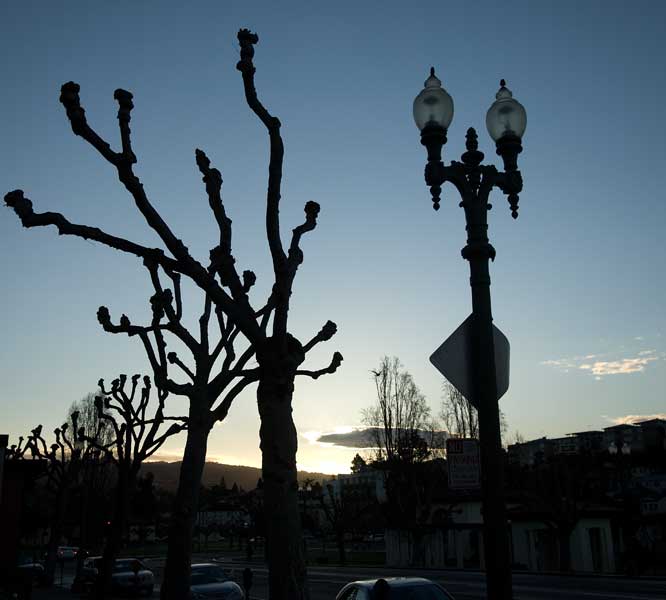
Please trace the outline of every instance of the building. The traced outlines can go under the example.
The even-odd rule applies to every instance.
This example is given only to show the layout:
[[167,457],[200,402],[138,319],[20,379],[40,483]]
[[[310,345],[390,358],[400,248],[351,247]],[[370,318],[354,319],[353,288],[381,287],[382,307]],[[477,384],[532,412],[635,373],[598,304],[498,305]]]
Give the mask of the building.
[[[382,472],[377,470],[368,468],[357,473],[339,474],[333,479],[329,480],[324,483],[325,488],[330,485],[333,495],[338,498],[345,497],[363,498],[371,502],[378,502],[382,503],[386,501],[386,494],[384,476]],[[327,493],[323,496],[326,500]]]
[[642,452],[644,449],[643,432],[643,428],[638,425],[632,424],[621,424],[609,427],[603,429],[603,449],[605,450],[614,447],[619,450],[626,449],[630,452]]
[[[431,525],[415,536],[413,532],[393,530],[386,531],[386,565],[394,567],[422,566],[428,568],[484,569],[483,522],[480,499],[471,497],[466,500],[447,502],[433,508]],[[560,548],[563,539],[553,518],[533,503],[510,499],[507,508],[510,525],[511,550],[514,569],[538,572],[554,572],[560,570],[561,553]],[[607,506],[586,506],[580,505],[578,517],[570,532],[566,536],[571,571],[583,573],[614,573],[617,542],[613,535],[612,522],[618,511]]]

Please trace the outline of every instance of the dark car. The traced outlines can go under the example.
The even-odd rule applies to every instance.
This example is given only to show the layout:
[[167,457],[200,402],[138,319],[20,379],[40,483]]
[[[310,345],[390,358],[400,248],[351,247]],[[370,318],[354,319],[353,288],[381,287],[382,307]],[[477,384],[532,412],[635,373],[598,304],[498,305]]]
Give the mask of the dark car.
[[240,586],[231,579],[220,565],[213,563],[201,563],[191,565],[190,592],[190,600],[244,600],[245,596],[243,591]]
[[33,586],[37,586],[44,585],[46,582],[45,569],[42,563],[36,562],[23,562],[17,566],[18,575],[28,578]]
[[[337,594],[336,600],[454,600],[453,596],[438,584],[427,579],[412,577],[393,577],[382,580],[375,579],[369,580],[357,581],[346,584]],[[381,588],[385,589],[382,596]],[[378,584],[378,580],[385,582]]]
[[[115,560],[112,575],[112,591],[119,594],[144,593],[148,596],[152,595],[154,584],[154,573],[144,565],[140,560],[133,558],[121,558]],[[102,557],[89,557],[85,560],[83,568],[83,579],[86,584],[93,584],[99,575],[101,567]]]

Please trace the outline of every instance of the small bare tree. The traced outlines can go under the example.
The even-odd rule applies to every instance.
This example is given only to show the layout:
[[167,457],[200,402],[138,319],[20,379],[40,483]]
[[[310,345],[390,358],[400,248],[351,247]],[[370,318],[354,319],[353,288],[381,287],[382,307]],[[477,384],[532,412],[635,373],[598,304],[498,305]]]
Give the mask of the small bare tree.
[[443,395],[440,415],[443,424],[450,435],[465,438],[478,438],[479,433],[478,418],[478,414],[476,410],[468,400],[454,387],[448,383],[443,384]]
[[[31,459],[43,461],[44,467],[44,475],[46,479],[46,488],[53,498],[50,522],[50,535],[47,544],[45,567],[46,582],[53,583],[57,559],[57,549],[64,532],[65,518],[70,495],[80,481],[83,465],[90,460],[96,461],[100,459],[99,453],[92,444],[81,444],[78,438],[79,425],[78,421],[79,413],[75,411],[70,414],[68,421],[54,430],[55,441],[49,446],[42,434],[43,426],[39,425],[31,431],[24,445],[21,437],[18,446],[12,448],[12,458],[24,458],[29,451]],[[104,423],[99,423],[96,431],[92,432],[90,440],[103,438]]]
[[[79,494],[81,503],[79,533],[79,545],[82,550],[89,546],[89,527],[91,519],[97,517],[97,522],[101,523],[97,502],[104,497],[108,489],[111,469],[105,453],[100,453],[97,447],[106,445],[112,442],[114,433],[110,427],[106,427],[106,423],[101,420],[95,404],[95,394],[89,393],[71,404],[67,412],[67,420],[71,420],[71,415],[78,414],[78,430],[75,440],[76,445],[83,450],[84,456],[82,461],[79,479]],[[85,558],[85,552],[78,552],[77,559],[75,580],[77,584],[81,577]],[[89,443],[85,439],[94,439],[95,445],[92,452],[87,452]]]
[[[478,412],[476,408],[464,397],[462,393],[446,381],[443,385],[443,393],[440,413],[440,417],[445,428],[451,436],[465,438],[479,438],[479,427]],[[500,409],[500,423],[501,433],[504,437],[508,429],[506,418],[503,412]]]
[[[88,239],[141,258],[148,269],[156,292],[152,299],[154,319],[150,326],[136,327],[125,315],[114,325],[105,306],[99,309],[98,318],[106,331],[138,336],[145,346],[158,386],[171,393],[183,395],[189,399],[188,431],[172,523],[162,595],[167,600],[180,600],[188,594],[193,522],[210,427],[225,416],[234,397],[249,384],[258,381],[257,398],[261,423],[260,430],[267,530],[267,554],[269,569],[269,592],[271,600],[299,600],[307,597],[305,560],[301,540],[296,462],[297,435],[292,415],[292,399],[296,375],[314,378],[337,371],[343,357],[336,351],[329,365],[317,370],[300,369],[309,351],[335,334],[338,327],[330,320],[305,344],[288,331],[289,302],[296,273],[303,260],[301,237],[316,228],[320,205],[310,200],[304,205],[305,221],[293,229],[288,249],[284,247],[280,231],[279,211],[284,150],[280,120],[270,114],[259,100],[255,86],[254,48],[259,36],[243,28],[237,33],[241,51],[237,69],[241,72],[247,104],[267,129],[270,145],[265,223],[274,276],[271,295],[259,310],[252,307],[248,294],[256,278],[250,270],[239,275],[231,249],[231,225],[221,197],[222,176],[202,151],[196,150],[196,163],[203,176],[209,204],[219,230],[219,240],[211,249],[207,267],[195,258],[158,213],[132,166],[138,161],[132,147],[130,124],[134,96],[121,88],[113,93],[118,105],[121,150],[117,152],[89,125],[79,97],[79,86],[71,81],[62,86],[60,98],[74,133],[85,140],[116,169],[121,183],[125,186],[149,226],[158,234],[164,248],[150,248],[90,226],[73,223],[58,212],[35,213],[31,202],[20,189],[6,194],[5,200],[26,227],[55,225],[60,234]],[[181,323],[182,307],[179,288],[182,275],[204,292],[205,300],[199,341]],[[166,353],[165,331],[177,337],[191,352],[195,366],[191,369],[174,353]],[[220,323],[221,341],[214,349],[210,348],[207,325],[213,307]],[[171,380],[166,373],[166,361],[181,368],[190,381],[185,384]],[[250,346],[234,363],[233,342],[240,333]],[[174,291],[162,288],[158,273],[164,273],[173,283]],[[227,355],[219,372],[213,367],[221,350]],[[255,356],[259,367],[245,370],[245,363]]]
[[377,394],[376,404],[362,411],[362,420],[370,429],[377,461],[390,463],[396,461],[419,462],[428,457],[429,442],[433,440],[435,433],[435,424],[431,416],[430,408],[415,383],[411,375],[405,370],[397,357],[390,358],[385,356],[382,360],[378,369],[371,372],[373,377]]
[[97,394],[91,392],[72,403],[67,411],[67,421],[69,421],[73,413],[78,413],[78,420],[77,420],[79,431],[83,428],[84,437],[82,438],[77,436],[77,443],[82,444],[87,444],[84,438],[94,438],[97,445],[105,445],[112,441],[113,437],[113,431],[105,426],[100,429],[100,417],[95,402],[95,398]]
[[424,470],[421,466],[432,457],[432,448],[438,445],[437,424],[432,418],[428,404],[409,373],[405,370],[397,357],[390,358],[385,356],[377,370],[372,371],[377,393],[376,403],[362,412],[363,422],[370,427],[374,443],[375,465],[383,470],[387,501],[387,520],[391,526],[409,528],[415,527],[427,512],[427,490],[420,476]]
[[[111,388],[106,391],[103,379],[98,380],[102,395],[95,396],[95,405],[100,423],[106,424],[113,434],[107,443],[102,443],[96,438],[86,437],[84,427],[79,428],[79,438],[106,455],[117,467],[113,518],[104,550],[100,576],[97,582],[95,597],[102,599],[107,597],[110,591],[114,560],[118,553],[127,525],[130,498],[143,462],[159,450],[166,440],[186,428],[188,419],[184,417],[169,417],[164,414],[167,391],[157,388],[157,405],[151,415],[150,410],[152,385],[149,377],[143,376],[143,384],[138,395],[140,375],[133,375],[129,387],[126,375],[120,375],[118,379],[113,380]],[[169,422],[168,429],[163,427]]]

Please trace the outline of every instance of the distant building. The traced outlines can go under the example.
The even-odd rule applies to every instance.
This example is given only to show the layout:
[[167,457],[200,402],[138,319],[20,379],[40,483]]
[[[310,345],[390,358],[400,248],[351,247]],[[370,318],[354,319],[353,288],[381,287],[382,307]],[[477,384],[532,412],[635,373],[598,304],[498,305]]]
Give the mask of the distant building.
[[602,430],[593,430],[570,433],[563,437],[549,439],[544,437],[508,446],[508,458],[510,463],[525,466],[534,466],[542,463],[550,457],[558,455],[597,454],[605,452],[626,454],[646,452],[666,452],[666,419],[652,419],[644,421],[616,425],[607,427]]
[[567,434],[569,436],[547,440],[547,444],[549,445],[552,455],[571,454],[578,454],[581,450],[580,440],[576,436],[576,434]]
[[641,429],[643,433],[643,442],[646,450],[659,451],[659,452],[666,451],[666,419],[652,419],[636,423]]
[[250,519],[249,515],[245,509],[234,505],[219,505],[207,510],[200,510],[197,514],[195,524],[200,527],[207,527],[211,525],[216,525],[224,527],[239,527],[248,526]]
[[632,424],[622,424],[604,428],[603,445],[603,449],[607,449],[614,447],[618,449],[627,448],[631,452],[639,452],[644,451],[643,430],[640,426]]
[[352,496],[356,498],[364,498],[370,501],[377,501],[381,503],[386,502],[386,493],[384,479],[384,474],[380,471],[373,469],[366,469],[358,473],[339,474],[334,478],[324,483],[325,487],[330,485],[334,496],[339,498],[345,496]]
[[604,432],[600,430],[592,430],[588,431],[576,432],[567,434],[569,438],[574,438],[577,448],[577,452],[586,453],[597,453],[606,449],[604,445]]
[[660,499],[654,498],[645,498],[641,500],[641,515],[647,516],[666,515],[666,496]]
[[532,466],[543,463],[550,454],[550,449],[547,438],[543,437],[535,440],[514,444],[508,446],[508,459],[510,463],[522,466]]

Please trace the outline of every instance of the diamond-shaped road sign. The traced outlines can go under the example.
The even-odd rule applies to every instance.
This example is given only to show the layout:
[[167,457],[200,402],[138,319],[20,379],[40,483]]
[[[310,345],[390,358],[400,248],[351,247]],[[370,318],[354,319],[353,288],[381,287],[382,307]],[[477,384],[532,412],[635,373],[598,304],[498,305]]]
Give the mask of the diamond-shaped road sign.
[[[430,361],[455,388],[478,409],[472,398],[472,380],[473,370],[471,362],[472,315],[470,315],[430,357]],[[510,347],[508,339],[498,328],[493,325],[494,345],[497,385],[498,399],[505,394],[509,386],[509,367]]]

